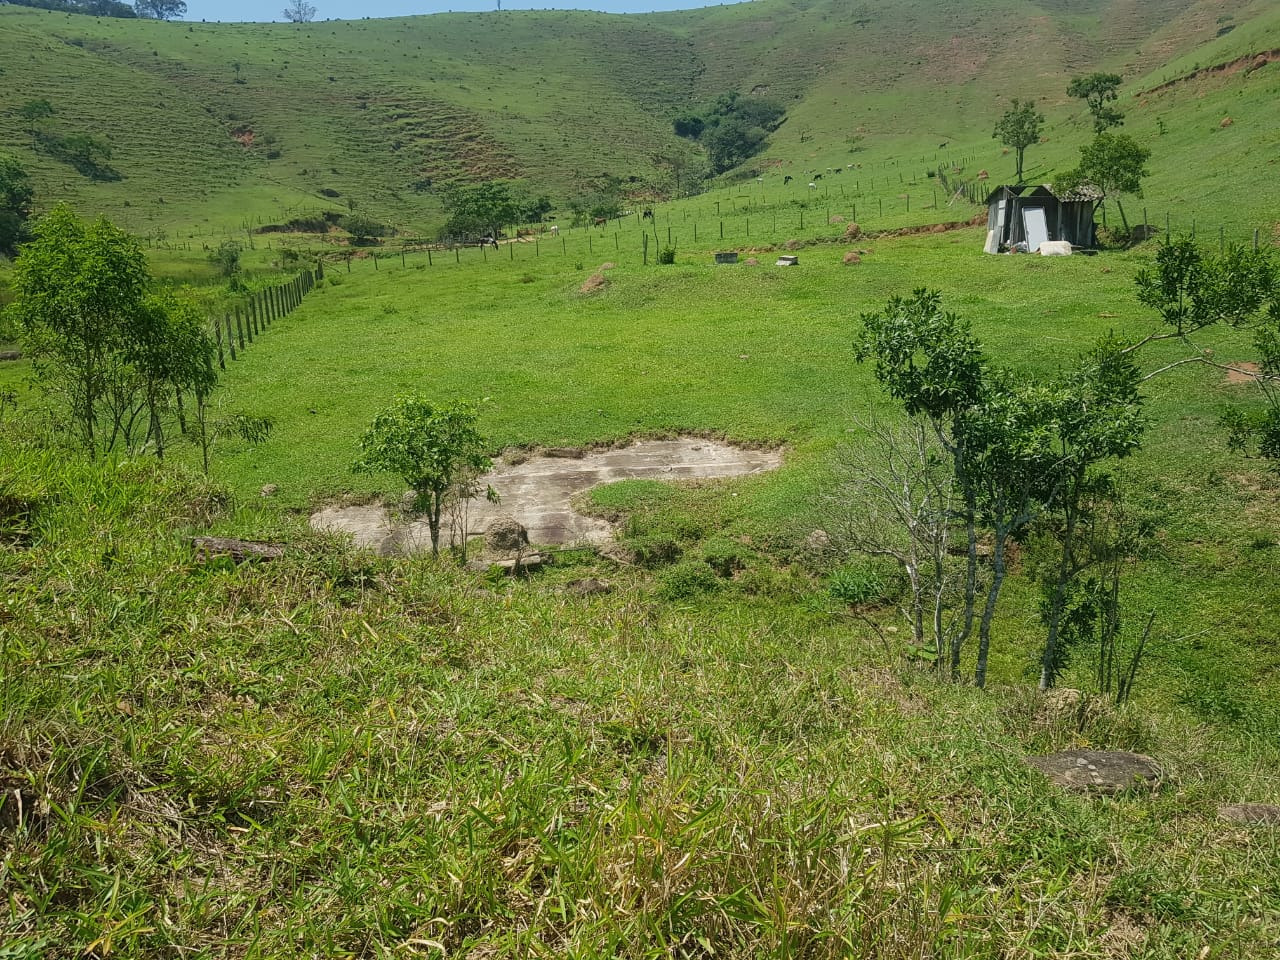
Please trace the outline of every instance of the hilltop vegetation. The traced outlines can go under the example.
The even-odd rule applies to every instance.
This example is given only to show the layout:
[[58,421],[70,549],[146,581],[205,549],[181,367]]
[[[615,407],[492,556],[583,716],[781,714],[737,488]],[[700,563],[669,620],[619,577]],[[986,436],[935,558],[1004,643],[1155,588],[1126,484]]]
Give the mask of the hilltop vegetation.
[[[30,164],[44,196],[87,202],[141,233],[240,230],[352,206],[396,227],[431,232],[445,220],[439,187],[498,178],[524,181],[532,194],[550,194],[559,206],[604,173],[636,192],[662,196],[675,190],[676,169],[706,164],[704,151],[674,133],[672,121],[730,92],[777,102],[788,118],[750,167],[798,174],[849,163],[917,163],[968,154],[995,179],[1012,175],[1012,164],[990,140],[991,123],[1015,96],[1036,99],[1050,121],[1028,175],[1040,179],[1074,164],[1074,141],[1088,130],[1088,118],[1066,91],[1070,78],[1102,67],[1120,72],[1127,130],[1146,141],[1162,135],[1153,166],[1153,184],[1190,217],[1244,197],[1239,183],[1251,182],[1250,201],[1276,211],[1274,190],[1249,174],[1275,143],[1266,108],[1277,91],[1275,69],[1216,75],[1132,99],[1176,75],[1165,63],[1185,72],[1278,46],[1280,18],[1268,4],[1240,2],[1217,8],[1217,24],[1190,0],[1137,5],[1095,3],[1088,17],[1020,0],[994,0],[978,7],[905,0],[873,8],[832,1],[755,0],[749,4],[643,17],[521,12],[309,24],[196,24],[89,19],[8,7],[1,10],[0,59],[24,81],[0,87],[0,130]],[[121,183],[86,182],[32,143],[16,110],[29,98],[47,99],[58,112],[45,126],[49,135],[90,135],[110,146]],[[1231,131],[1214,134],[1224,115],[1234,116]]]

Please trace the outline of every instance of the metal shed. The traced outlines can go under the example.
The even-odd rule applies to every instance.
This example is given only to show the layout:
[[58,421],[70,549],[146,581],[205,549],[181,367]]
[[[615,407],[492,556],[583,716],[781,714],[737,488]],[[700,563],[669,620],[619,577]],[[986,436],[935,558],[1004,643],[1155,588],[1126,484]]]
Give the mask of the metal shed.
[[985,253],[1005,252],[1015,247],[1026,252],[1036,252],[1043,241],[1050,240],[1069,241],[1074,247],[1091,248],[1096,246],[1094,212],[1099,198],[1081,190],[1060,198],[1046,186],[1006,186],[996,187],[988,196],[988,232]]

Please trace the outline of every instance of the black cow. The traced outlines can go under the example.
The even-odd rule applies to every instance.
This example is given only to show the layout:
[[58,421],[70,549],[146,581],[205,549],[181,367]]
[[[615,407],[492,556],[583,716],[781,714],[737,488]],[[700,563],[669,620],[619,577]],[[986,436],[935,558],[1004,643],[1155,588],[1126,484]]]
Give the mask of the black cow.
[[648,220],[652,221],[654,218],[654,214],[652,209],[645,208],[642,213],[642,220]]
[[495,250],[499,249],[499,245],[495,237],[489,236],[483,236],[479,242],[479,246],[484,247],[492,246]]
[[784,186],[792,182],[793,177],[789,175],[784,175]]

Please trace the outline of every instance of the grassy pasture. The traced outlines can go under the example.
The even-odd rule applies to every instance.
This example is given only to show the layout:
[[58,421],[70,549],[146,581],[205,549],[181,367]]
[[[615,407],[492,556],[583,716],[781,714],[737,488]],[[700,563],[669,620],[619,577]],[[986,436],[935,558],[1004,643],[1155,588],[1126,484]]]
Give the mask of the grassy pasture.
[[[934,197],[929,168],[989,169],[994,184],[1013,166],[989,137],[991,104],[1020,78],[1018,56],[1037,58],[1036,90],[1064,88],[1066,64],[1126,62],[1131,92],[1273,42],[1276,18],[1264,3],[1221,5],[1242,26],[1139,79],[1220,25],[1181,0],[1089,12],[1003,0],[943,10],[911,0],[868,30],[847,3],[769,1],[648,19],[541,15],[265,27],[121,23],[0,9],[0,64],[31,81],[0,89],[0,104],[56,93],[59,124],[110,124],[124,181],[91,185],[37,160],[38,185],[164,239],[149,254],[163,279],[195,283],[214,312],[228,303],[201,248],[292,212],[357,205],[415,228],[435,222],[435,200],[403,189],[412,178],[470,163],[485,174],[629,162],[667,126],[663,109],[732,87],[797,98],[764,177],[656,208],[649,257],[672,236],[677,264],[643,266],[637,220],[494,250],[398,254],[327,264],[329,280],[228,366],[218,406],[276,418],[272,438],[252,449],[220,444],[212,483],[193,477],[195,457],[91,467],[0,427],[0,957],[835,957],[1272,958],[1280,945],[1279,834],[1215,821],[1218,803],[1275,799],[1280,748],[1280,663],[1272,635],[1280,597],[1280,493],[1274,473],[1227,452],[1215,421],[1226,403],[1250,395],[1195,367],[1150,382],[1147,448],[1119,471],[1135,506],[1159,532],[1126,576],[1127,622],[1156,610],[1155,640],[1131,706],[1058,710],[1025,692],[1039,634],[1034,591],[1017,565],[998,617],[989,692],[951,686],[893,657],[827,588],[829,570],[802,557],[836,445],[861,442],[854,421],[883,400],[850,349],[858,315],[918,286],[940,287],[997,360],[1028,377],[1049,377],[1103,331],[1146,332],[1131,280],[1151,249],[1061,260],[981,256],[982,229],[834,242],[854,217],[870,232],[968,218],[977,207]],[[478,398],[492,445],[586,445],[689,430],[788,449],[782,470],[728,484],[615,484],[586,498],[591,509],[627,518],[626,535],[674,540],[680,561],[649,571],[571,555],[533,581],[491,581],[426,561],[359,557],[305,531],[305,509],[328,496],[399,494],[394,483],[349,473],[358,435],[390,397],[407,390]],[[1127,129],[1152,146],[1151,220],[1244,241],[1280,219],[1274,64],[1248,75],[1207,76],[1127,104]],[[1074,746],[1132,748],[1160,758],[1166,780],[1156,795],[1091,801],[1056,792],[1019,762],[1024,754]],[[185,537],[209,532],[286,539],[303,548],[273,566],[194,564]],[[1035,179],[1069,165],[1088,132],[1057,92],[1048,140],[1029,155]],[[945,72],[1022,15],[1035,18],[1017,57],[996,47],[974,77]],[[270,278],[281,243],[333,253],[329,238],[257,237],[244,257],[254,283]],[[243,121],[283,148],[276,161],[228,136]],[[5,363],[0,381],[33,414],[25,364]],[[1245,336],[1217,331],[1205,343],[1226,360],[1248,355]],[[588,600],[564,589],[584,575],[610,579],[615,592]],[[803,239],[798,270],[774,269],[769,246]],[[759,256],[760,266],[713,266],[713,250]],[[1064,683],[1089,689],[1089,662],[1080,655]],[[607,260],[605,289],[583,295],[579,286]],[[27,135],[5,113],[0,128],[16,145]],[[706,572],[730,553],[740,568],[730,576]]]

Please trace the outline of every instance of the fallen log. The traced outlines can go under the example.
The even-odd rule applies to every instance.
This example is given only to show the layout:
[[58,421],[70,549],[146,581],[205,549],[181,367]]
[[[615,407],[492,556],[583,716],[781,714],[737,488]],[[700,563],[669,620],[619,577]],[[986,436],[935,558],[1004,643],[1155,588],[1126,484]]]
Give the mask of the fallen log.
[[0,351],[0,361],[13,361],[20,360],[24,354],[19,350],[7,350],[5,351]]
[[285,544],[231,538],[211,537],[192,537],[191,542],[196,552],[197,561],[203,563],[214,557],[228,556],[238,563],[250,560],[266,560],[277,559],[284,555]]

